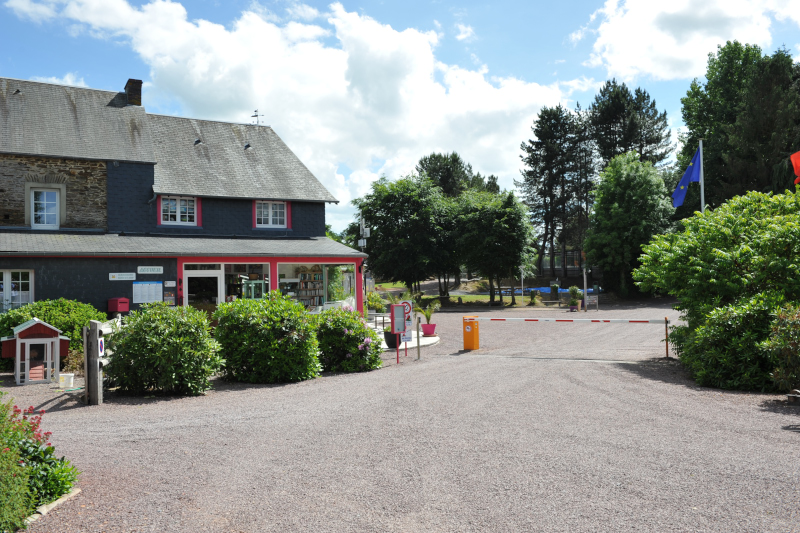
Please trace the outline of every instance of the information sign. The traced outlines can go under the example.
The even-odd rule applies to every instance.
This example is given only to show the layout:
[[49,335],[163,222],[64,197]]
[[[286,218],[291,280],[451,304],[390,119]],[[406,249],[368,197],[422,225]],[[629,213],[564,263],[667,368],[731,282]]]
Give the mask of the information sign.
[[599,296],[597,295],[586,295],[585,299],[587,308],[587,310],[590,305],[595,305],[598,310],[599,310]]
[[137,266],[137,274],[163,274],[164,268],[163,266]]
[[133,282],[133,303],[149,303],[163,301],[163,283],[161,282],[147,281]]
[[109,273],[109,280],[115,281],[120,281],[122,280],[127,281],[136,280],[136,273]]
[[401,304],[392,304],[390,307],[391,333],[394,334],[403,333],[405,330],[405,319],[404,306]]

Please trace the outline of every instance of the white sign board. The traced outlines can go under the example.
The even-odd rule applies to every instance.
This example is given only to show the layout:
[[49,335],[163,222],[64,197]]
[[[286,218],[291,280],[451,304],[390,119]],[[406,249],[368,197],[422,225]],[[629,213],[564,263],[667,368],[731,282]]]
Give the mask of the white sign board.
[[391,328],[391,332],[395,334],[403,332],[405,327],[405,321],[404,306],[401,304],[393,304],[390,308]]
[[163,274],[163,266],[137,266],[137,274]]
[[405,300],[400,302],[402,303],[404,311],[405,330],[401,337],[401,342],[412,342],[412,334],[413,322],[412,318],[413,302],[411,301]]
[[163,301],[163,282],[154,282],[142,281],[133,283],[133,303],[148,303]]
[[172,288],[176,287],[176,281],[164,281],[164,287],[167,288]]
[[586,295],[586,297],[585,297],[587,309],[591,305],[595,305],[599,310],[599,296],[597,295]]
[[136,273],[109,273],[109,280],[115,280],[119,281],[120,280],[130,281],[136,279]]

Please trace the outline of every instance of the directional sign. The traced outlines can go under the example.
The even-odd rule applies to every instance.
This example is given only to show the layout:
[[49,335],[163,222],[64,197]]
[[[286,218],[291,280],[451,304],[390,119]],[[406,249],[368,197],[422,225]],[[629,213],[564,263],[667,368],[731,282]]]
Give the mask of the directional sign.
[[412,320],[413,302],[411,301],[405,300],[400,302],[403,307],[405,318],[405,328],[403,333],[401,337],[401,342],[412,342],[412,338],[413,318]]

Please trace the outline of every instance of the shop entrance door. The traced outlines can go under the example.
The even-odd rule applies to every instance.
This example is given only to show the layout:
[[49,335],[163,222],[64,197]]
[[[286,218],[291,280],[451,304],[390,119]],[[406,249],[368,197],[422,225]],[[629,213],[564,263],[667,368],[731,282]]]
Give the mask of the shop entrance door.
[[208,311],[213,312],[218,304],[224,300],[223,287],[223,274],[221,270],[192,270],[184,269],[184,278],[183,305],[187,305]]

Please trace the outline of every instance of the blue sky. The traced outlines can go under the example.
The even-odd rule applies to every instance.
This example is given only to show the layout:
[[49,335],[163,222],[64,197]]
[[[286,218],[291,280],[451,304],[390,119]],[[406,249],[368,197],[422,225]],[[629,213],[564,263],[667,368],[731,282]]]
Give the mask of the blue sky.
[[703,77],[708,53],[729,39],[760,45],[768,52],[785,45],[796,58],[800,43],[800,0],[675,0],[669,3],[635,0],[553,2],[469,1],[343,1],[339,2],[253,1],[0,0],[0,76],[121,90],[129,76],[146,81],[142,104],[151,112],[246,123],[255,108],[342,203],[328,208],[328,221],[339,231],[353,216],[350,200],[369,191],[369,184],[383,174],[393,179],[411,172],[417,159],[433,151],[458,151],[478,172],[498,174],[502,187],[511,188],[519,173],[519,144],[530,136],[530,127],[542,105],[590,105],[598,86],[611,77],[645,88],[668,115],[673,131],[681,126],[680,101],[693,77]]

